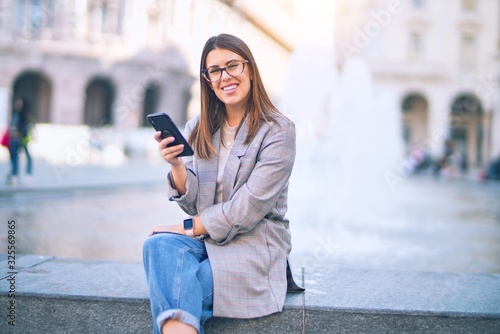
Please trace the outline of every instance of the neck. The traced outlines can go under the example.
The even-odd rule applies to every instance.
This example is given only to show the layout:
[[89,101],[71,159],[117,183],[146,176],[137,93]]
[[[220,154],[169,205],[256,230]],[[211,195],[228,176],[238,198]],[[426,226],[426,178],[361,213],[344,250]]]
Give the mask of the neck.
[[241,120],[242,120],[244,115],[244,111],[242,110],[236,110],[226,109],[226,120],[229,126],[232,127],[233,127],[240,124]]

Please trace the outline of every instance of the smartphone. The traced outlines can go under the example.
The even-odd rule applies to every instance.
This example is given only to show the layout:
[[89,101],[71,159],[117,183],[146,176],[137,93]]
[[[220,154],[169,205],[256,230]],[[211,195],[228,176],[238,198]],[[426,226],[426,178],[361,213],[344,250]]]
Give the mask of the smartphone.
[[175,146],[180,144],[184,144],[184,150],[177,156],[190,156],[194,154],[193,150],[169,116],[163,112],[156,113],[150,114],[146,116],[156,131],[161,131],[161,138],[164,138],[172,136],[176,139],[174,141],[166,146]]

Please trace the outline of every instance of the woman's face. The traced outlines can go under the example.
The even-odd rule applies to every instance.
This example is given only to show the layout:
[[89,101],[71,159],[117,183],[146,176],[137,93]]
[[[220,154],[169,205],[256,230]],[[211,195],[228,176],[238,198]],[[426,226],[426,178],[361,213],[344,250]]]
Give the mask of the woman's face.
[[[251,82],[250,74],[247,63],[245,63],[243,72],[241,74],[234,76],[229,75],[226,71],[222,71],[220,79],[217,81],[209,83],[217,96],[225,105],[227,111],[244,112],[244,108],[250,94]],[[223,68],[231,64],[236,64],[232,61],[244,60],[241,56],[231,51],[224,49],[214,49],[207,54],[206,61],[206,68],[211,70],[219,68]]]

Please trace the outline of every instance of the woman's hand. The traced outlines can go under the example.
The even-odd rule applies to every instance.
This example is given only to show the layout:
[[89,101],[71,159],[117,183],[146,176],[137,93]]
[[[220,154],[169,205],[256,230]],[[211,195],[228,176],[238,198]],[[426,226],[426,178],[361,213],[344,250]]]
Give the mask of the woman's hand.
[[184,229],[183,224],[178,224],[174,225],[158,225],[154,227],[150,231],[148,234],[148,237],[153,235],[154,232],[167,232],[181,234],[185,235],[186,234]]
[[161,132],[155,132],[154,138],[159,144],[159,148],[160,154],[165,161],[171,165],[172,175],[173,180],[174,184],[174,188],[178,191],[181,196],[186,193],[186,189],[187,171],[182,158],[177,156],[184,150],[184,145],[180,144],[175,146],[168,147],[166,146],[176,140],[173,136],[162,139],[161,136]]
[[162,139],[160,130],[154,134],[154,138],[159,144],[159,150],[162,157],[166,162],[173,166],[177,167],[183,164],[182,158],[177,156],[184,150],[184,145],[180,144],[175,146],[167,147],[167,145],[175,141],[175,139],[173,136]]

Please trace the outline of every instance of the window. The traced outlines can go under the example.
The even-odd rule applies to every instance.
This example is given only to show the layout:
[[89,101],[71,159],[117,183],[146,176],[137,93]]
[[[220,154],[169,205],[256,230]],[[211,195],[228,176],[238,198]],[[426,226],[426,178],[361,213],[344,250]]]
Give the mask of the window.
[[463,37],[462,35],[461,50],[461,60],[462,66],[466,67],[470,67],[474,66],[475,62],[475,47],[476,41],[474,36],[468,35],[464,35]]
[[105,2],[101,4],[101,31],[102,33],[106,33],[107,31],[107,24],[108,18],[107,14],[108,14],[107,8],[107,3]]
[[29,8],[30,15],[29,19],[32,27],[36,30],[41,28],[42,26],[42,17],[43,19],[42,13],[42,9],[41,5],[40,0],[32,0],[30,6],[30,10]]
[[422,37],[420,33],[415,32],[410,34],[410,49],[409,51],[410,59],[414,60],[421,59],[423,55],[423,46]]
[[118,10],[118,14],[117,29],[116,33],[120,35],[123,33],[124,18],[125,10],[125,0],[121,0],[119,1]]
[[87,4],[88,26],[89,31],[99,34],[121,34],[123,27],[123,18],[125,10],[125,0],[119,0],[115,2],[103,0],[95,0],[91,1],[89,0]]
[[424,2],[426,1],[422,0],[413,0],[412,3],[414,8],[418,9],[422,9],[424,6]]
[[25,11],[24,10],[25,5],[24,4],[24,0],[20,0],[17,2],[17,6],[16,11],[17,12],[16,19],[16,28],[19,30],[23,28],[24,14]]
[[158,12],[150,10],[149,12],[148,19],[147,43],[148,47],[155,48],[156,45],[157,47],[160,40],[159,27]]
[[463,9],[467,11],[471,11],[475,10],[477,5],[477,1],[475,0],[462,0],[462,5]]
[[43,28],[53,28],[55,24],[55,17],[56,5],[55,0],[18,0],[16,6],[16,19],[15,23],[18,30],[24,30],[30,33],[31,36],[37,36]]

